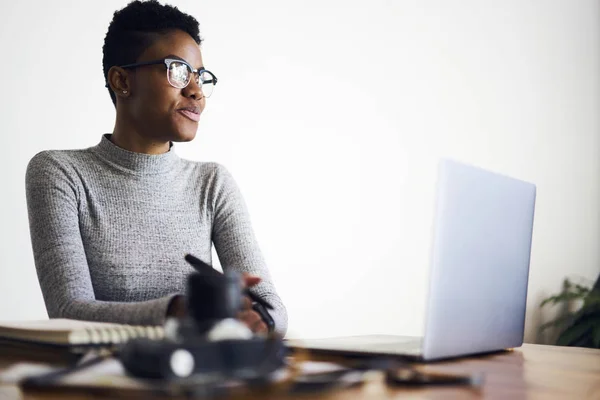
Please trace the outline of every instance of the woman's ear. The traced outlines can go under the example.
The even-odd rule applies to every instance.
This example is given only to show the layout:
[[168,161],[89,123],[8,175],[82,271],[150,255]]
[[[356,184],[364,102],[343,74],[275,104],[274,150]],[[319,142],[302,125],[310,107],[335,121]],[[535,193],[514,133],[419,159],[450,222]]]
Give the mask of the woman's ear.
[[114,93],[116,97],[125,98],[129,97],[131,93],[130,77],[127,71],[119,66],[114,66],[109,69],[108,74],[108,84],[111,89]]

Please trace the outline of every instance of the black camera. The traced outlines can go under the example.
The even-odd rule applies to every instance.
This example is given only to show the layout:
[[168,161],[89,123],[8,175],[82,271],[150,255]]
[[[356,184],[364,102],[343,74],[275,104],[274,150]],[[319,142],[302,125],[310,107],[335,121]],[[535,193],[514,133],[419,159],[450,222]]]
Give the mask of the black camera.
[[243,285],[241,276],[234,272],[220,273],[189,254],[186,258],[198,271],[189,275],[187,281],[187,317],[180,319],[169,319],[165,325],[165,339],[157,340],[138,338],[131,340],[124,344],[119,353],[119,357],[127,372],[136,377],[168,380],[183,379],[204,374],[213,376],[218,375],[223,379],[252,380],[263,379],[284,366],[287,351],[282,338],[273,333],[274,323],[266,309],[270,305],[253,295],[253,309],[263,318],[271,333],[267,335],[255,335],[236,317],[242,308],[244,296],[250,293]]

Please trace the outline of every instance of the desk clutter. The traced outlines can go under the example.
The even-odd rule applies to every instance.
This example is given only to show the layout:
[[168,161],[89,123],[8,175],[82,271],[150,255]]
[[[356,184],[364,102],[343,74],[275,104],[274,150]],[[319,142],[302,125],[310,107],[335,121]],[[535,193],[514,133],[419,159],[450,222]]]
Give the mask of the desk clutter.
[[[268,334],[255,334],[236,318],[249,291],[243,288],[242,277],[232,271],[224,274],[207,273],[201,261],[191,258],[198,268],[188,279],[187,316],[183,318],[170,318],[162,327],[146,327],[60,319],[43,321],[0,323],[0,353],[5,348],[31,350],[28,355],[29,362],[18,362],[0,372],[0,383],[17,385],[26,390],[64,389],[68,388],[88,391],[148,391],[156,394],[204,397],[250,390],[283,393],[307,393],[350,387],[366,383],[372,371],[384,372],[387,385],[427,385],[434,384],[479,386],[484,380],[480,377],[432,374],[422,372],[408,364],[393,359],[377,358],[354,360],[342,363],[308,360],[308,352],[296,349],[292,352],[281,336],[271,329]],[[78,356],[61,367],[53,363],[36,362],[35,356],[41,347],[53,352]],[[270,307],[265,302],[263,312]]]
[[357,387],[383,381],[389,388],[406,387],[453,386],[463,385],[477,391],[483,386],[483,375],[465,375],[425,373],[409,364],[404,364],[394,360],[375,359],[349,363],[307,360],[308,354],[288,355],[280,368],[257,377],[257,371],[250,369],[247,376],[242,375],[242,371],[196,372],[184,377],[172,375],[167,378],[143,378],[133,375],[127,368],[117,353],[89,352],[77,362],[66,366],[59,366],[50,363],[18,362],[0,372],[0,385],[18,385],[26,392],[37,392],[70,391],[115,397],[132,395],[149,396],[211,398],[223,396],[243,396],[249,394],[287,395],[292,394],[315,394]]

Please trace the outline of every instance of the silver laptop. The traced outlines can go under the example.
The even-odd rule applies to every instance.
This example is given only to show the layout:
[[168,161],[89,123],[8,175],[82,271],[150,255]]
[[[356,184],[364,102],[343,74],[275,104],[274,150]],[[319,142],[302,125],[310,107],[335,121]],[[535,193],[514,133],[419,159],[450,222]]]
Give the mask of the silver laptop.
[[391,355],[413,357],[423,360],[434,360],[497,351],[522,345],[523,341],[529,266],[532,237],[536,188],[533,184],[449,160],[442,160],[439,165],[432,246],[430,282],[426,313],[424,334],[422,338],[387,335],[374,335],[290,341],[290,346],[328,353],[364,355]]

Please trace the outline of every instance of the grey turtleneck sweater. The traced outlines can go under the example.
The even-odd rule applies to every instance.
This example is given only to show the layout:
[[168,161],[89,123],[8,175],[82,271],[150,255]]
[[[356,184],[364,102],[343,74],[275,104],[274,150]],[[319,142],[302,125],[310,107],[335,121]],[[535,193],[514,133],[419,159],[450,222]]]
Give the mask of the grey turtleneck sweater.
[[184,293],[187,275],[194,270],[184,261],[184,255],[190,253],[210,263],[213,242],[224,270],[230,268],[260,276],[263,281],[252,290],[275,306],[271,314],[275,321],[276,331],[284,335],[288,326],[286,310],[277,294],[256,241],[242,196],[228,171],[219,164],[187,161],[178,157],[173,150],[157,156],[130,152],[115,146],[105,134],[97,146],[82,150],[44,151],[33,157],[27,168],[26,188],[31,237],[37,273],[49,316],[134,324],[163,324],[170,299]]

